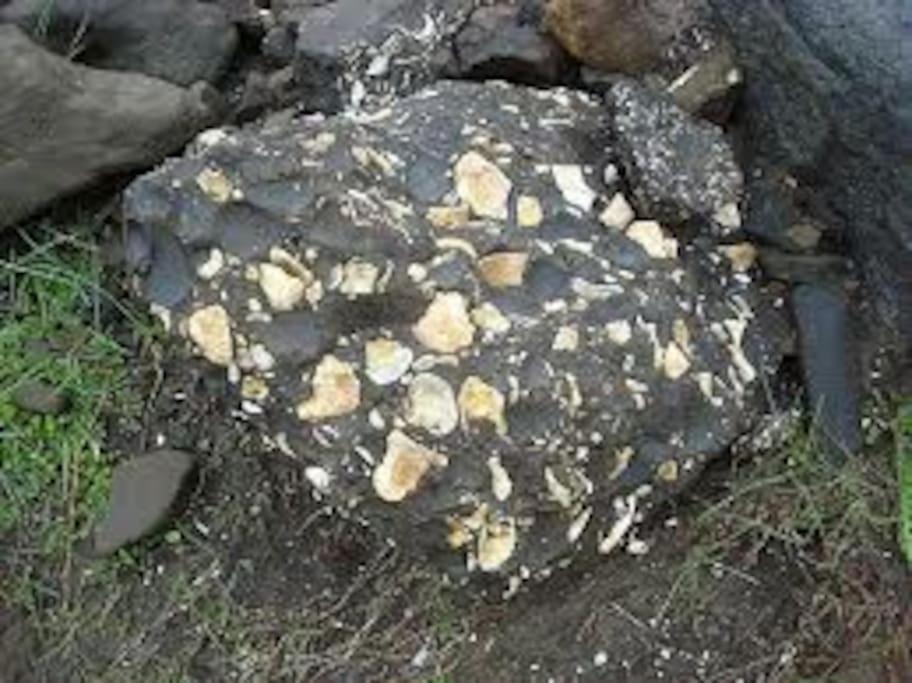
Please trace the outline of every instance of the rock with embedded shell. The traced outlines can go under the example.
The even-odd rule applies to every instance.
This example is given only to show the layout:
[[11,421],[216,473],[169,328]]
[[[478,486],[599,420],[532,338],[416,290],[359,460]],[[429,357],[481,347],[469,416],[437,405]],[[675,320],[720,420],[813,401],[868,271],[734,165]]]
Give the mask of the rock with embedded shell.
[[[765,407],[761,381],[777,364],[777,311],[746,269],[647,212],[634,200],[625,206],[603,179],[604,166],[580,155],[579,139],[619,157],[603,103],[583,93],[447,81],[375,113],[214,133],[127,188],[124,210],[129,221],[168,233],[203,264],[219,248],[223,261],[194,280],[188,302],[167,309],[176,324],[226,372],[245,419],[301,464],[301,486],[314,486],[322,498],[367,523],[394,542],[422,552],[459,583],[489,573],[515,582],[544,576],[576,554],[611,550],[661,501],[687,485],[706,463],[759,421]],[[304,298],[290,311],[276,310],[263,291],[260,266],[267,262],[307,284]],[[205,168],[220,168],[239,194],[209,196],[192,180]],[[689,186],[673,185],[662,190],[684,205],[691,201]],[[693,148],[664,145],[661,154],[692,155]],[[640,141],[639,158],[648,160],[650,140]],[[219,331],[214,345],[199,330]]]

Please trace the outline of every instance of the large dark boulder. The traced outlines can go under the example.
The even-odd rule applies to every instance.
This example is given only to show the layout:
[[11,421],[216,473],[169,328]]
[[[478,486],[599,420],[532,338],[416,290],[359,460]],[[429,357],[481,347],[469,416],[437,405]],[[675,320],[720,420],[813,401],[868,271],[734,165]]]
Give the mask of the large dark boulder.
[[74,64],[43,49],[13,25],[0,25],[0,122],[0,227],[11,225],[58,199],[110,175],[151,166],[182,146],[192,135],[213,122],[212,94],[205,85],[186,89],[140,75],[101,71]]
[[217,5],[188,0],[12,0],[0,3],[0,22],[14,23],[38,42],[58,53],[86,65],[101,69],[137,72],[184,86],[200,81],[215,82],[229,66],[238,42],[237,32],[224,10]]
[[[757,205],[774,206],[790,200],[770,191],[769,179],[788,174],[796,180],[799,210],[835,232],[861,269],[868,286],[868,296],[893,331],[912,339],[912,63],[910,9],[908,0],[751,0],[710,0],[718,17],[731,34],[747,79],[738,132],[760,194]],[[761,238],[776,241],[791,224],[785,207],[765,211],[770,219],[748,224]]]
[[[178,304],[150,294],[155,310],[205,361],[226,371],[240,412],[260,427],[268,444],[297,462],[316,494],[359,517],[400,545],[426,554],[458,579],[474,573],[507,576],[513,589],[525,579],[544,576],[578,552],[607,553],[618,547],[641,551],[633,529],[650,508],[694,478],[706,462],[758,423],[764,411],[763,376],[777,367],[776,315],[750,273],[750,247],[717,246],[705,232],[690,243],[645,215],[636,217],[614,180],[606,187],[601,160],[611,149],[611,121],[600,101],[577,92],[442,81],[378,112],[207,132],[181,157],[140,178],[125,192],[124,212],[133,236],[148,247],[131,250],[154,273],[155,235],[170,235],[194,274]],[[718,148],[679,149],[713,168]]]

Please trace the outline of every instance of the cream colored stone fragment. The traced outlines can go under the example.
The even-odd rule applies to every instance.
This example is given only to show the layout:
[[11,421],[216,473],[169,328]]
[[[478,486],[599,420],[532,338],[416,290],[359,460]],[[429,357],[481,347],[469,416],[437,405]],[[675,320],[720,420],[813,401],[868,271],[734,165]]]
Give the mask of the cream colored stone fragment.
[[307,284],[310,284],[314,279],[313,273],[288,251],[280,247],[275,246],[270,249],[269,255],[269,259],[271,263],[281,268],[290,274],[297,277]]
[[492,490],[495,498],[500,502],[504,502],[511,496],[513,488],[513,483],[506,469],[503,465],[499,457],[493,456],[488,459],[487,463],[491,476]]
[[470,376],[463,382],[459,394],[458,403],[463,422],[465,426],[474,421],[485,421],[493,424],[498,434],[507,434],[507,424],[505,414],[505,397],[499,390],[485,382],[477,376]]
[[645,220],[637,220],[630,225],[625,234],[643,248],[650,257],[658,259],[673,259],[678,257],[678,243],[675,238],[667,236],[661,225],[657,221]]
[[366,374],[375,384],[383,386],[395,383],[409,370],[414,358],[413,350],[395,340],[379,338],[365,343],[365,354]]
[[348,363],[341,361],[333,355],[326,355],[317,366],[312,381],[312,396],[298,404],[296,411],[299,419],[310,422],[339,417],[352,413],[359,407],[361,399],[361,385],[353,367]]
[[454,392],[449,383],[440,377],[431,373],[421,373],[415,377],[409,386],[406,409],[405,419],[410,425],[421,428],[437,436],[444,436],[452,432],[459,423],[459,413]]
[[552,350],[557,351],[562,351],[573,352],[578,350],[580,338],[579,330],[576,325],[567,325],[559,327],[552,344]]
[[663,462],[657,467],[656,473],[660,480],[667,483],[673,483],[677,481],[679,477],[679,463],[675,460],[671,459]]
[[244,399],[256,401],[261,401],[266,399],[270,392],[268,384],[262,378],[251,375],[247,375],[242,379],[241,386],[241,395]]
[[479,270],[484,281],[491,287],[498,288],[516,287],[522,285],[529,259],[529,255],[524,252],[499,252],[482,257],[478,263]]
[[468,316],[466,298],[458,292],[439,292],[435,297],[422,317],[413,327],[413,334],[420,343],[433,351],[444,354],[454,353],[472,345],[476,327]]
[[720,207],[715,213],[713,217],[718,224],[726,228],[733,230],[740,228],[742,224],[741,215],[737,203],[731,202]]
[[609,474],[609,479],[613,480],[619,477],[624,473],[635,456],[635,452],[631,446],[626,446],[615,452],[614,457],[615,462],[611,472]]
[[501,312],[495,305],[489,302],[485,302],[471,311],[470,317],[473,323],[479,328],[493,334],[503,334],[509,331],[511,327],[510,321]]
[[595,203],[597,195],[588,184],[581,166],[569,164],[561,164],[552,166],[552,174],[556,184],[567,203],[589,212]]
[[484,572],[494,572],[498,570],[508,561],[515,551],[517,543],[517,535],[515,522],[511,517],[503,520],[488,523],[483,527],[478,540],[477,554],[478,568]]
[[508,214],[508,200],[513,184],[500,168],[475,151],[470,151],[463,155],[455,165],[454,172],[457,193],[462,200],[469,205],[476,216],[506,221]]
[[517,201],[517,222],[520,228],[536,228],[542,223],[544,215],[541,204],[537,197],[530,195],[521,195]]
[[258,268],[258,278],[259,284],[271,307],[277,311],[289,311],[295,308],[304,298],[307,283],[296,275],[292,275],[283,268],[272,263],[261,263]]
[[230,325],[230,318],[224,308],[220,305],[211,305],[193,312],[187,321],[187,331],[190,338],[200,350],[205,358],[214,364],[226,367],[232,363],[234,354]]
[[448,464],[448,458],[444,455],[423,446],[398,430],[394,430],[387,436],[386,451],[381,464],[373,471],[372,484],[376,493],[382,500],[392,503],[400,502],[417,491],[423,478],[433,469],[444,469]]
[[610,340],[617,345],[626,345],[632,338],[632,327],[628,320],[619,320],[610,322],[606,326],[606,332]]
[[600,222],[607,228],[623,231],[629,227],[636,217],[635,212],[624,195],[618,191],[612,198],[606,207],[599,216]]
[[745,272],[754,266],[757,260],[758,252],[755,246],[747,242],[720,247],[720,249],[724,255],[729,261],[732,267],[735,272]]
[[430,207],[426,213],[426,217],[433,227],[440,229],[459,229],[467,226],[471,218],[470,209],[467,204],[460,204],[456,206],[438,206]]
[[678,318],[673,322],[672,331],[672,335],[675,342],[684,353],[690,353],[690,332],[684,319]]
[[352,259],[345,263],[342,273],[342,280],[339,288],[341,293],[348,297],[353,298],[358,296],[374,294],[380,274],[379,268],[375,264],[358,259]]
[[574,498],[572,489],[564,484],[559,480],[550,466],[544,468],[544,476],[546,487],[552,500],[556,502],[564,509],[569,509],[573,506]]
[[196,271],[198,276],[204,280],[211,280],[221,271],[225,264],[225,260],[223,252],[217,248],[211,248],[206,260],[198,266]]
[[213,201],[220,204],[224,204],[231,200],[233,194],[234,188],[229,180],[225,175],[223,171],[216,169],[206,168],[196,176],[196,185]]
[[690,361],[677,343],[672,341],[665,347],[663,363],[664,374],[671,380],[677,380],[686,374],[690,367]]

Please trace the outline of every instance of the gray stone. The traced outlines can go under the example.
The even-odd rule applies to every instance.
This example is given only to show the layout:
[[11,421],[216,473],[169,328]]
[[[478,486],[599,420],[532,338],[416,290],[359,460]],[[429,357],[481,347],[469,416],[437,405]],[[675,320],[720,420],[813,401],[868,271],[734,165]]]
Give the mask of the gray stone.
[[196,460],[192,454],[175,450],[158,450],[119,464],[114,470],[109,505],[104,517],[93,530],[93,548],[98,554],[107,555],[158,530],[167,520],[195,468]]
[[0,22],[15,23],[35,40],[65,57],[71,57],[80,63],[100,69],[137,72],[188,87],[198,81],[215,82],[227,69],[237,45],[237,32],[223,10],[216,5],[187,0],[54,0],[14,0],[0,7]]
[[[764,407],[762,376],[777,367],[780,351],[768,320],[779,316],[747,273],[737,272],[712,246],[687,244],[643,212],[626,230],[604,226],[596,217],[607,201],[598,156],[616,135],[599,99],[563,89],[538,90],[499,83],[440,82],[379,112],[209,132],[186,153],[135,181],[124,194],[126,220],[176,234],[193,261],[216,246],[225,251],[225,267],[194,282],[191,298],[171,309],[172,329],[186,338],[186,348],[217,362],[239,388],[238,405],[277,448],[295,457],[315,492],[403,546],[423,553],[458,580],[490,572],[517,582],[546,575],[578,553],[610,552],[634,520],[694,478],[704,464],[758,422]],[[263,224],[273,228],[261,249],[238,251],[222,239],[229,220],[235,231],[263,236]],[[291,311],[273,309],[264,293],[264,273],[299,295]],[[204,238],[186,229],[190,216],[210,215]]]
[[796,284],[792,291],[792,302],[798,327],[805,384],[813,430],[822,437],[822,444],[836,462],[859,452],[863,444],[860,420],[861,374],[855,336],[845,295],[838,286],[817,282]]
[[[812,217],[836,232],[864,273],[869,300],[877,305],[883,324],[871,328],[891,331],[907,349],[912,330],[912,191],[912,167],[908,162],[912,137],[912,58],[908,2],[901,0],[791,0],[787,3],[762,0],[747,3],[734,0],[710,0],[721,22],[730,32],[745,73],[745,89],[737,133],[751,166],[750,175],[791,173]],[[762,221],[747,220],[751,228],[762,229]]]
[[0,87],[4,94],[0,104],[0,227],[8,226],[47,206],[51,202],[112,175],[149,166],[181,147],[196,131],[213,122],[212,92],[202,85],[188,90],[136,74],[122,74],[86,68],[55,56],[32,42],[15,26],[0,25]]
[[43,381],[27,381],[14,388],[11,398],[14,404],[22,410],[45,415],[57,415],[65,411],[69,403],[67,397],[55,387]]
[[523,8],[512,4],[478,7],[460,29],[454,40],[453,47],[455,63],[452,69],[453,75],[476,80],[497,79],[532,85],[552,85],[569,82],[575,71],[571,59],[557,41],[533,23],[523,21]]
[[674,225],[696,218],[710,221],[718,233],[725,234],[740,226],[739,205],[743,190],[743,175],[721,130],[709,123],[695,120],[677,106],[669,96],[629,80],[622,80],[614,85],[609,94],[622,164],[639,208],[655,218]]

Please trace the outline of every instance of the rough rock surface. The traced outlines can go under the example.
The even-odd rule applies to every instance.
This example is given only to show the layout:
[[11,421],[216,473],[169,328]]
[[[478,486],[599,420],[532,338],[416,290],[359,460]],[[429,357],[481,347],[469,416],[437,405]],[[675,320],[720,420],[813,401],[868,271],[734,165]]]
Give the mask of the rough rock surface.
[[705,122],[695,121],[675,104],[671,98],[630,80],[622,80],[613,87],[609,94],[622,161],[635,198],[643,211],[660,220],[676,225],[697,217],[711,220],[718,233],[724,234],[740,227],[740,212],[738,206],[743,190],[743,176],[721,129]]
[[266,50],[279,61],[291,59],[296,81],[305,109],[312,111],[333,112],[350,105],[380,104],[398,95],[412,92],[436,78],[445,62],[447,42],[475,4],[473,0],[371,0],[332,0],[328,3],[309,0],[284,0],[275,6],[275,25],[265,37]]
[[14,25],[0,25],[0,87],[4,94],[0,102],[0,227],[11,225],[53,201],[112,174],[150,166],[182,146],[195,133],[213,121],[210,92],[203,86],[187,90],[142,75],[107,72],[76,65],[43,49],[31,41]]
[[475,9],[453,39],[454,62],[448,72],[455,76],[476,80],[499,79],[531,85],[556,85],[570,82],[576,71],[569,56],[555,39],[540,28],[534,17],[528,17],[524,6],[502,3]]
[[74,58],[77,62],[100,69],[137,72],[188,87],[198,81],[215,82],[227,69],[237,45],[237,32],[223,10],[216,5],[187,0],[54,0],[14,0],[0,3],[0,23],[15,23],[35,40],[63,56]]
[[174,450],[162,450],[149,453],[120,464],[114,470],[109,507],[104,518],[97,524],[93,532],[93,550],[99,554],[106,555],[157,530],[173,510],[174,505],[195,468],[196,461],[194,456],[186,452]]
[[[126,192],[124,211],[135,232],[171,234],[197,274],[181,305],[154,307],[195,352],[227,370],[240,410],[261,425],[273,446],[299,462],[315,493],[365,520],[396,542],[427,554],[458,578],[474,573],[507,576],[512,589],[527,578],[545,576],[576,551],[608,553],[627,544],[644,511],[695,476],[703,464],[751,426],[762,412],[761,377],[778,362],[766,319],[773,314],[747,273],[705,238],[687,245],[648,215],[630,216],[619,197],[607,195],[598,161],[609,144],[608,117],[599,102],[581,93],[491,84],[442,82],[381,111],[251,130],[226,129],[204,133],[186,155],[137,180]],[[597,218],[613,204],[610,226]]]
[[[720,20],[729,29],[746,76],[739,131],[751,168],[749,174],[768,186],[786,173],[805,211],[840,236],[835,240],[849,245],[848,252],[860,263],[871,293],[867,298],[876,302],[884,319],[909,339],[912,332],[912,167],[909,163],[912,137],[912,58],[908,2],[871,0],[791,0],[787,2],[710,0]],[[770,206],[764,220],[752,221],[748,227],[766,241],[780,239],[770,225],[778,226],[780,233],[793,227],[780,205],[784,198],[772,195],[755,203]]]

